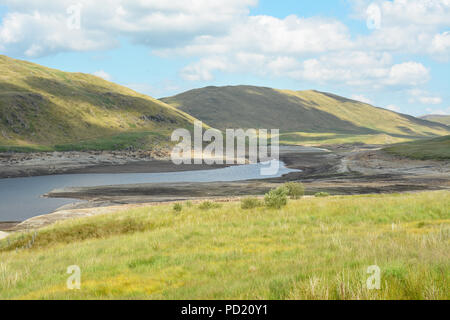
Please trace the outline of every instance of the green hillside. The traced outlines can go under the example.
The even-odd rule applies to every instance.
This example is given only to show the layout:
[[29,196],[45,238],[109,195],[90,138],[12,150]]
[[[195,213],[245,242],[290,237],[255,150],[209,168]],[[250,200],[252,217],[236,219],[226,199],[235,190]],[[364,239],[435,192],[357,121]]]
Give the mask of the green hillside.
[[450,160],[450,136],[422,140],[398,144],[385,148],[384,150],[392,154],[414,159],[427,160],[431,159],[444,160]]
[[421,119],[436,122],[450,126],[450,115],[428,115],[421,117]]
[[0,150],[18,150],[119,149],[129,147],[145,147],[167,140],[173,128],[186,127],[194,119],[182,112],[157,100],[92,75],[79,73],[68,73],[0,55]]
[[280,90],[262,87],[242,86],[229,86],[225,87],[208,87],[189,91],[172,97],[160,99],[219,129],[232,128],[279,128],[282,133],[280,139],[283,143],[292,144],[300,143],[315,144],[356,142],[377,143],[394,143],[422,137],[429,137],[450,134],[450,129],[444,125],[397,113],[331,94],[315,91],[298,91]]

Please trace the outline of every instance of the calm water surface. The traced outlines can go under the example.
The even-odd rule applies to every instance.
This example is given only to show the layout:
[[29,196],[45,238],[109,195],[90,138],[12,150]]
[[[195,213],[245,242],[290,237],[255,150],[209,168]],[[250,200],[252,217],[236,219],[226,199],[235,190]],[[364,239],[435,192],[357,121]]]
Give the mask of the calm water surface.
[[260,171],[261,167],[267,167],[267,164],[254,164],[235,166],[225,168],[209,170],[162,173],[129,173],[107,174],[72,174],[44,176],[4,179],[0,179],[0,221],[22,221],[35,216],[49,213],[64,205],[76,202],[76,200],[70,199],[59,199],[43,198],[42,195],[52,190],[67,187],[81,187],[128,184],[151,183],[190,182],[215,182],[238,181],[252,179],[264,179],[274,177],[278,177],[297,170],[287,169],[281,161],[278,174],[271,176],[261,176]]

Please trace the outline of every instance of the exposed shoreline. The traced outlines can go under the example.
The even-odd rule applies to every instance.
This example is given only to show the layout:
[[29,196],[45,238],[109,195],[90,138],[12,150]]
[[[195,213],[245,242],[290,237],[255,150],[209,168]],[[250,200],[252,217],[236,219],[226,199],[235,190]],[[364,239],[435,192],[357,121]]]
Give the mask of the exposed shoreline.
[[[313,194],[320,191],[326,191],[332,194],[359,194],[405,192],[450,189],[450,161],[423,161],[403,159],[386,154],[376,146],[335,146],[330,148],[331,152],[316,152],[296,153],[294,149],[286,148],[279,156],[288,168],[302,170],[302,172],[293,172],[278,178],[232,182],[196,183],[156,183],[76,188],[50,191],[46,196],[78,199],[86,202],[60,208],[51,214],[33,218],[36,223],[21,224],[27,229],[44,225],[41,220],[48,216],[48,221],[54,222],[56,216],[89,215],[98,212],[105,212],[110,208],[145,205],[189,200],[238,198],[249,195],[261,195],[281,183],[288,181],[300,181],[304,183],[308,194]],[[224,166],[191,165],[176,166],[169,160],[134,161],[120,165],[108,164],[95,164],[80,168],[66,169],[65,173],[95,173],[140,172],[166,172],[213,169]],[[15,229],[16,223],[0,224],[0,230]]]
[[63,152],[41,153],[0,153],[0,179],[5,178],[12,178],[62,174],[117,173],[147,173],[170,172],[215,169],[225,167],[225,165],[174,165],[170,160],[167,154],[160,154],[156,157],[149,152],[139,151],[113,151],[111,152]]

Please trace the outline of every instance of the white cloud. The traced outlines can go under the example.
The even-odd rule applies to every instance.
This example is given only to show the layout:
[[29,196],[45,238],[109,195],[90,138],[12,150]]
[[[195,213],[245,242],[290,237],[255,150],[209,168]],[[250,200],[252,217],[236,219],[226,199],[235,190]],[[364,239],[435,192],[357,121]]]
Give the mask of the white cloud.
[[111,48],[116,44],[115,40],[109,37],[105,37],[103,33],[95,30],[84,29],[74,30],[69,29],[64,16],[51,14],[41,13],[36,11],[31,13],[10,13],[5,16],[0,27],[0,45],[6,53],[18,54],[30,57],[36,57],[58,52],[63,50],[68,51],[80,51],[97,50]]
[[442,115],[450,115],[450,107],[449,107],[445,109],[436,109],[428,108],[425,110],[429,113],[427,114]]
[[216,57],[207,58],[203,59],[196,63],[186,66],[181,72],[182,77],[187,80],[192,81],[209,81],[213,79],[213,75],[212,72],[217,70],[224,71],[227,69],[227,64],[228,64],[226,60],[220,57],[214,58]]
[[443,60],[448,60],[448,58],[450,54],[450,32],[444,32],[441,34],[436,34],[433,39],[431,44],[430,51],[433,55]]
[[382,50],[394,52],[429,54],[438,59],[443,60],[450,58],[450,46],[447,45],[446,32],[441,33],[441,29],[446,29],[450,28],[450,2],[447,0],[396,0],[392,1],[352,0],[357,17],[364,20],[367,19],[367,8],[372,4],[376,4],[380,10],[381,14],[380,28],[375,29],[370,35],[359,37],[358,42],[360,46],[376,50]]
[[247,17],[249,7],[256,4],[257,0],[234,0],[222,1],[200,0],[185,1],[179,0],[170,1],[160,0],[143,1],[139,0],[108,0],[100,1],[76,0],[81,6],[81,29],[72,31],[67,25],[71,14],[66,11],[75,1],[69,0],[31,1],[26,0],[7,0],[2,3],[9,9],[0,26],[0,46],[7,53],[19,54],[31,57],[37,57],[64,51],[82,51],[106,49],[118,44],[118,38],[125,37],[134,42],[147,45],[153,48],[171,47],[182,44],[187,44],[199,35],[214,35],[226,33],[230,25]]
[[387,84],[392,85],[416,85],[424,83],[429,80],[429,72],[422,64],[415,62],[406,62],[399,64],[393,65],[390,70],[387,79],[385,80]]
[[391,110],[389,111],[400,112],[401,110],[401,108],[395,105],[389,105],[385,106],[385,108],[386,109]]
[[355,94],[351,96],[351,99],[365,103],[369,104],[373,104],[373,102],[368,98],[363,95]]
[[422,104],[434,104],[432,105],[440,104],[442,103],[442,99],[439,97],[420,97],[419,100]]
[[319,17],[304,18],[293,15],[283,18],[261,15],[249,16],[249,8],[257,4],[257,0],[194,0],[190,1],[178,0],[171,1],[161,0],[107,0],[99,2],[84,0],[76,0],[82,5],[81,29],[71,31],[67,26],[67,8],[73,4],[73,0],[30,1],[26,0],[5,0],[8,11],[0,25],[0,49],[7,54],[38,57],[65,51],[83,51],[107,49],[118,45],[123,38],[139,44],[147,45],[153,53],[163,56],[177,56],[188,57],[194,61],[180,70],[181,77],[190,81],[211,81],[218,72],[242,73],[263,76],[276,76],[321,83],[330,83],[361,87],[369,89],[386,87],[414,87],[426,83],[430,78],[429,70],[422,64],[416,61],[396,61],[393,56],[396,52],[429,54],[443,61],[450,56],[450,36],[446,29],[450,27],[450,0],[378,0],[372,1],[352,0],[356,13],[362,19],[366,19],[367,7],[374,1],[380,8],[381,16],[380,27],[367,35],[352,35],[346,25],[335,19]]
[[133,83],[125,84],[126,87],[130,88],[135,91],[144,94],[146,94],[152,97],[161,97],[169,92],[169,93],[174,94],[178,93],[183,89],[168,80],[164,80],[154,84],[144,83]]
[[434,105],[441,104],[443,101],[441,97],[435,96],[430,95],[430,93],[426,91],[418,89],[413,89],[408,91],[410,97],[408,101],[411,103],[415,103],[418,102],[423,104]]
[[97,71],[92,73],[92,74],[105,80],[109,81],[113,80],[112,79],[111,75],[104,71],[104,70],[101,70]]
[[300,55],[346,49],[352,46],[349,33],[346,26],[337,20],[317,18],[302,18],[292,15],[283,19],[267,16],[250,16],[245,20],[231,26],[226,35],[210,36],[200,35],[190,44],[169,50],[156,51],[161,54],[181,54],[185,55],[208,54],[224,54],[237,51],[254,52],[265,54],[271,54]]

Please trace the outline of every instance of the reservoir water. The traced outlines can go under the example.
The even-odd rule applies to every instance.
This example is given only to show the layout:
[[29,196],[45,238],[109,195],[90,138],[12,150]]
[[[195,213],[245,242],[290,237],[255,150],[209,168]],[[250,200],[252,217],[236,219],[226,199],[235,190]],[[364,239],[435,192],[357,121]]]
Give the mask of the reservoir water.
[[256,164],[240,165],[218,169],[208,170],[161,173],[128,173],[106,174],[68,174],[4,179],[0,179],[0,221],[22,221],[35,216],[49,213],[64,205],[77,201],[72,199],[54,199],[41,196],[55,189],[70,187],[81,187],[128,184],[155,183],[194,182],[215,182],[238,181],[253,179],[264,179],[274,177],[278,177],[297,170],[287,169],[281,161],[280,168],[276,175],[261,175],[260,169],[269,165],[260,163]]

